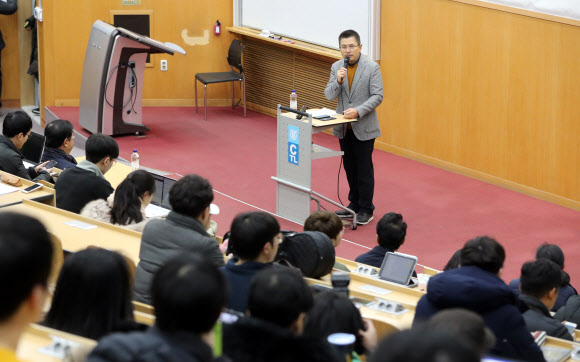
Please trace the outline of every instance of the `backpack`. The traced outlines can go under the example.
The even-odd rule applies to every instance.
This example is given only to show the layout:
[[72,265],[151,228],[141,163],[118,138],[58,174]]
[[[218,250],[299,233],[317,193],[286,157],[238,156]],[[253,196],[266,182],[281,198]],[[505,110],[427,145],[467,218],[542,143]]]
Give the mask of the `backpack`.
[[321,232],[315,231],[308,231],[292,234],[285,234],[282,242],[279,246],[275,260],[278,262],[286,262],[300,269],[304,277],[319,278],[331,272],[335,262],[335,251],[333,243],[327,235]]

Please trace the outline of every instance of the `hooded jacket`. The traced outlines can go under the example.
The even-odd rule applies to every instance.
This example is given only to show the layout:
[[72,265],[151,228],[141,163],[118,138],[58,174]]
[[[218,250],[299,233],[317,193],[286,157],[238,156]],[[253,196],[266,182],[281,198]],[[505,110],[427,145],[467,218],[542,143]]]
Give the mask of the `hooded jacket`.
[[449,308],[464,308],[476,312],[482,316],[486,324],[494,333],[496,337],[496,345],[490,350],[491,354],[509,358],[530,361],[544,361],[543,354],[528,330],[520,311],[517,297],[509,287],[496,275],[474,266],[466,266],[436,275],[430,279],[426,295],[421,298],[417,306],[414,323],[427,320],[438,311]]

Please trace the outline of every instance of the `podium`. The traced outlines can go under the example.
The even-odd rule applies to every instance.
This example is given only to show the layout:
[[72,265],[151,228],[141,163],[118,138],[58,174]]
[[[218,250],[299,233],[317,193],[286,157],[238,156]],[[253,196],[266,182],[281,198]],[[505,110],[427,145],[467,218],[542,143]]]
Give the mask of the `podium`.
[[325,121],[314,119],[311,114],[278,105],[277,112],[277,175],[270,178],[277,183],[276,200],[276,214],[302,225],[311,213],[311,200],[315,200],[320,208],[320,199],[324,200],[339,208],[349,212],[353,215],[352,230],[356,229],[356,213],[340,204],[312,190],[311,185],[311,177],[312,161],[330,157],[343,156],[343,151],[335,151],[312,143],[312,135],[327,130],[338,124],[354,122],[357,119],[346,119],[340,114],[332,116],[335,120]]
[[157,53],[166,53],[172,55],[176,52],[186,54],[182,48],[174,44],[160,42],[124,29],[115,27],[97,19],[93,25],[90,35],[85,57],[81,86],[79,116],[80,125],[92,133],[103,133],[108,135],[131,134],[143,133],[149,130],[142,122],[142,93],[144,73],[147,55]]

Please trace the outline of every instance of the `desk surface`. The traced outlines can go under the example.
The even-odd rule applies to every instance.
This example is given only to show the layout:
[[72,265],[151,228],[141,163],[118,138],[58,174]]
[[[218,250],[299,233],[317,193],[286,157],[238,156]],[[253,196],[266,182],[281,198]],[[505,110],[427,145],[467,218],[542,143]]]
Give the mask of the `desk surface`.
[[[11,205],[20,203],[24,200],[33,200],[46,203],[52,206],[55,206],[55,194],[54,190],[46,186],[42,186],[41,188],[32,192],[27,194],[20,191],[18,191],[4,195],[0,195],[0,207],[5,207]],[[23,186],[17,187],[21,190],[36,183],[35,182],[20,178],[22,185]],[[0,176],[5,174],[10,175],[15,178],[16,176],[0,171]],[[7,184],[5,185],[12,186]]]
[[45,362],[62,361],[62,359],[48,355],[38,350],[51,344],[52,340],[51,336],[57,336],[76,343],[88,350],[92,349],[96,345],[96,341],[45,327],[33,324],[28,329],[21,337],[16,354],[18,358],[24,361]]
[[[60,209],[24,199],[23,203],[2,208],[0,212],[5,211],[10,211],[17,212],[35,217],[41,221],[47,228],[47,229],[61,240],[63,249],[72,252],[84,249],[91,245],[118,251],[121,252],[138,264],[141,239],[141,233],[106,223],[101,222],[88,218]],[[65,224],[65,222],[73,221],[78,220],[91,225],[96,225],[96,228],[85,230]]]
[[[341,114],[331,115],[331,117],[336,119],[328,121],[322,121],[315,118],[312,119],[312,126],[319,128],[327,128],[346,123],[357,122],[359,119],[347,119],[343,117],[345,116]],[[294,113],[289,112],[285,112],[280,115],[296,119],[297,115]],[[303,117],[301,121],[308,122],[308,118]],[[314,110],[319,110],[317,109],[310,109],[305,112],[307,113]]]

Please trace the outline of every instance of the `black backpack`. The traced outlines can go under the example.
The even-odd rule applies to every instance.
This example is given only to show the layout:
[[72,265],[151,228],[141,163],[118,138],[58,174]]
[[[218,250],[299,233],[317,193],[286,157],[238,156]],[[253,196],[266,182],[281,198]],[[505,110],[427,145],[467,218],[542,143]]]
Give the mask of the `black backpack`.
[[279,262],[286,262],[300,269],[304,277],[319,278],[331,272],[335,262],[335,251],[333,243],[327,235],[321,232],[315,231],[307,231],[298,233],[284,233],[284,237],[282,242],[279,246],[278,252],[275,260]]

